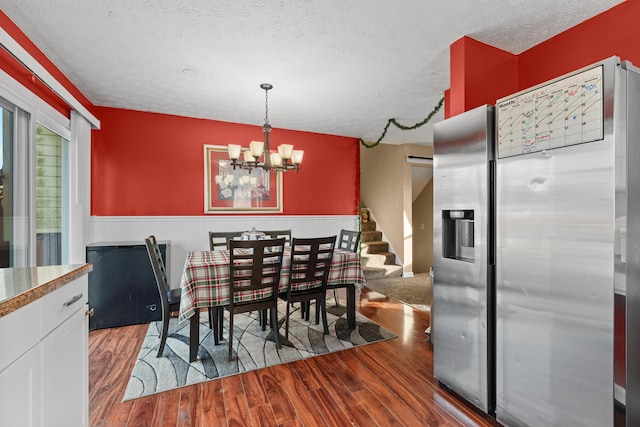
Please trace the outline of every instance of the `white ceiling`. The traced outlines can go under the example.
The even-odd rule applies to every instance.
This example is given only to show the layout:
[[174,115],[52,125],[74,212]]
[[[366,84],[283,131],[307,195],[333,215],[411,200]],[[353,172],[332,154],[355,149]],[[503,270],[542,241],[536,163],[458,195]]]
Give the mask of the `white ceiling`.
[[[402,1],[362,0],[57,0],[0,0],[0,7],[95,105],[261,125],[264,119],[264,92],[258,86],[267,81],[275,87],[269,94],[269,120],[274,127],[377,140],[390,117],[408,126],[423,120],[431,112],[449,86],[449,45],[466,35],[512,53],[521,52],[621,2],[616,0],[411,0]],[[404,132],[391,126],[383,143],[432,143],[432,124],[444,118],[441,110],[428,125]]]

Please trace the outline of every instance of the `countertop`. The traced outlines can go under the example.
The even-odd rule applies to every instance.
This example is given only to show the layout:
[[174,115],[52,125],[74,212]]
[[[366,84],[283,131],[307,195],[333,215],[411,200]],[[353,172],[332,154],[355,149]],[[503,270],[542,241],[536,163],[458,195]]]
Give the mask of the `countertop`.
[[73,265],[64,265],[17,268],[0,268],[0,318],[32,302],[93,270],[92,264],[75,264]]

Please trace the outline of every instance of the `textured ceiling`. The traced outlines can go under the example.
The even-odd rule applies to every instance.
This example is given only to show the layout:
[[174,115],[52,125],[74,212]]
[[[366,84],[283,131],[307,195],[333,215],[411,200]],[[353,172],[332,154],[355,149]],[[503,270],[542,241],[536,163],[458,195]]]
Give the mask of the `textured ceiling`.
[[[464,35],[517,54],[617,4],[620,0],[408,0],[404,1],[360,0],[343,1],[331,0],[129,0],[0,0],[0,7],[95,105],[261,125],[264,118],[264,93],[258,86],[267,81],[275,87],[269,94],[269,120],[274,127],[364,138],[367,142],[377,140],[389,118],[394,118],[409,126],[425,118],[449,86],[449,45]],[[403,131],[391,127],[383,143],[431,143],[432,123],[415,130]],[[442,111],[431,122],[442,120]]]

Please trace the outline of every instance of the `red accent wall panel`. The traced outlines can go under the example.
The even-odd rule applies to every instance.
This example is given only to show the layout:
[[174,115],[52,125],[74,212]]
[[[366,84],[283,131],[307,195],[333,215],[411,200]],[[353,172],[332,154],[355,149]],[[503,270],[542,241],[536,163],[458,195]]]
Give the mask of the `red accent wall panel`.
[[451,85],[449,96],[451,104],[448,110],[449,117],[485,104],[494,105],[496,99],[517,91],[517,66],[518,60],[517,56],[507,52],[465,36],[453,43],[450,48],[451,72]]
[[465,48],[464,37],[455,42],[450,47],[450,89],[447,90],[448,97],[447,101],[448,107],[445,107],[445,119],[454,116],[462,112],[466,111],[466,102],[465,102],[467,82],[465,77],[466,73]]
[[595,62],[614,56],[618,56],[623,60],[630,60],[635,66],[640,66],[640,26],[637,22],[640,18],[640,0],[628,0],[524,52],[519,55],[519,90],[523,90]]
[[451,100],[450,89],[448,89],[444,91],[444,117],[447,118],[451,117]]
[[[181,216],[204,215],[204,159],[203,148],[205,144],[225,146],[234,143],[247,147],[250,140],[263,140],[261,126],[247,125],[103,107],[96,107],[97,116],[101,121],[101,130],[92,130],[92,203],[91,214],[98,216]],[[274,148],[283,143],[289,143],[305,152],[300,172],[289,171],[283,175],[283,215],[354,215],[358,213],[359,191],[359,143],[357,139],[313,133],[278,129],[276,123],[272,123],[271,143]]]

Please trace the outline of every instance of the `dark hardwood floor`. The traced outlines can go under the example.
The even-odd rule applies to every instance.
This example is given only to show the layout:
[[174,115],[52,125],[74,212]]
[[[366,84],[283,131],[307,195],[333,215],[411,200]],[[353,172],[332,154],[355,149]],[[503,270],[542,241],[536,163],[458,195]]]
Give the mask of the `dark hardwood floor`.
[[[136,357],[148,326],[140,325],[91,331],[89,335],[89,409],[91,426],[117,427],[122,426],[381,426],[500,426],[497,422],[438,386],[433,377],[432,351],[424,332],[429,325],[429,314],[412,308],[389,298],[373,299],[377,295],[364,288],[359,296],[359,311],[396,334],[398,338],[326,355],[215,380],[125,402],[122,398]],[[344,302],[344,294],[339,297]]]

